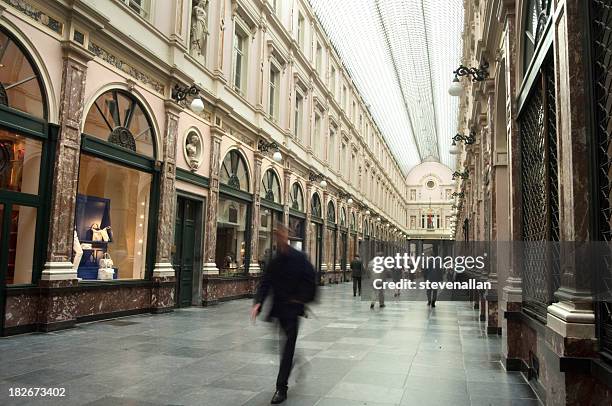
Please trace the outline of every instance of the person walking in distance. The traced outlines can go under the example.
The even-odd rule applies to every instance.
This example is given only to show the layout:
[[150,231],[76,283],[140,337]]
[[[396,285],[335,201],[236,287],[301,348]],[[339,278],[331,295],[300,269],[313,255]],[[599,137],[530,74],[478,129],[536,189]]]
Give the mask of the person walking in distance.
[[356,297],[357,295],[361,296],[361,286],[363,266],[360,256],[356,254],[350,264],[350,268],[352,272],[353,288],[353,296]]
[[305,304],[315,300],[317,287],[314,268],[303,253],[291,247],[288,242],[288,230],[282,225],[275,230],[277,246],[276,254],[270,261],[257,290],[251,312],[251,317],[254,322],[261,311],[262,305],[270,293],[273,292],[273,302],[267,320],[277,319],[284,336],[284,343],[282,347],[281,360],[276,383],[276,391],[271,401],[272,404],[278,404],[286,401],[288,388],[288,380],[292,369],[299,324],[299,317],[305,315]]
[[[370,309],[374,309],[375,302],[378,298],[379,308],[385,308],[384,297],[384,289],[375,289],[372,285],[371,300]],[[384,282],[387,272],[386,270],[379,274],[374,271],[374,257],[368,262],[368,278],[371,284],[375,279],[382,279]],[[383,251],[378,251],[375,255],[375,257],[383,257],[384,255]]]
[[[429,264],[424,268],[425,280],[430,282],[442,282],[443,278],[443,271],[440,266],[436,263],[435,259],[432,264]],[[427,293],[428,305],[435,309],[436,305],[435,304],[437,299],[438,289],[429,288],[426,292]],[[438,257],[438,247],[434,244],[433,249],[432,257]]]

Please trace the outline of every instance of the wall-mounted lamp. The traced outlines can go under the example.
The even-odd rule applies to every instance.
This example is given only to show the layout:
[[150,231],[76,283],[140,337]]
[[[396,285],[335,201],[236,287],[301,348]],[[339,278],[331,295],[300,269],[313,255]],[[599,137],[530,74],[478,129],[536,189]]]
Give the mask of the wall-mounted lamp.
[[311,171],[309,174],[309,179],[311,182],[320,181],[319,185],[320,185],[321,188],[325,188],[327,187],[327,183],[324,175],[317,173]]
[[448,91],[451,96],[458,97],[462,96],[464,90],[459,79],[459,77],[467,76],[471,77],[472,82],[479,82],[484,80],[488,78],[489,74],[488,71],[489,65],[486,61],[481,64],[479,68],[468,67],[461,65],[453,72],[455,76]]
[[464,198],[465,193],[463,192],[453,192],[452,195],[454,197]]
[[475,143],[476,139],[476,132],[472,129],[469,134],[470,135],[465,136],[461,134],[456,134],[452,139],[452,143],[449,152],[451,155],[455,155],[459,154],[460,150],[456,143],[459,142],[463,142],[467,145],[471,145]]
[[469,172],[470,171],[466,170],[463,172],[455,171],[452,175],[452,179],[455,180],[458,178],[460,178],[464,180],[469,178]]
[[341,200],[345,200],[346,199],[348,204],[350,205],[353,204],[353,199],[352,199],[350,194],[342,192],[338,192],[340,193],[338,195]]
[[194,84],[189,87],[183,87],[176,84],[172,90],[171,98],[175,100],[178,104],[184,104],[189,96],[191,96],[192,100],[189,106],[190,110],[199,115],[204,109],[204,101],[200,98],[198,89]]
[[371,215],[370,214],[370,211],[368,210],[366,210],[364,214],[367,216]]
[[273,160],[280,163],[282,160],[282,155],[280,151],[279,145],[275,142],[268,142],[262,139],[260,139],[258,143],[258,150],[262,152],[267,152],[271,150],[275,151],[273,155]]

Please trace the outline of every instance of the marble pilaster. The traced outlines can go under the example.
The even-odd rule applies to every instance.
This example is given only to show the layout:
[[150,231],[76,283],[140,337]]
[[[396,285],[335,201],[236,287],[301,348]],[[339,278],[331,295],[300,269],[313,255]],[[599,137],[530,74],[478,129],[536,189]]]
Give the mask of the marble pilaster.
[[254,156],[255,164],[253,173],[254,181],[254,189],[252,211],[252,215],[250,239],[250,255],[249,274],[257,274],[261,272],[258,260],[259,229],[261,218],[260,214],[261,208],[261,197],[262,161],[263,157],[260,151],[255,151]]
[[[292,171],[285,167],[284,171],[283,196],[283,223],[287,228],[289,224],[289,212],[291,201],[291,177]],[[307,204],[307,202],[304,203]]]
[[216,236],[217,216],[219,200],[219,186],[220,154],[221,138],[223,134],[223,130],[219,126],[213,125],[211,129],[210,168],[209,177],[210,185],[206,211],[205,234],[204,250],[203,275],[217,275],[220,273],[215,261],[216,243]]
[[169,100],[165,102],[166,111],[165,124],[165,129],[160,148],[162,153],[161,160],[160,187],[156,255],[156,261],[153,273],[153,278],[166,278],[175,276],[175,272],[171,263],[171,248],[173,243],[175,204],[176,152],[178,132],[178,124],[181,107],[173,101]]
[[47,248],[47,261],[42,272],[41,279],[50,281],[71,280],[78,278],[72,266],[74,218],[78,181],[78,173],[86,78],[87,74],[87,63],[93,59],[94,55],[89,51],[73,41],[63,41],[62,83],[60,101],[59,123],[60,127],[54,161],[54,178],[51,194],[49,232],[49,236]]
[[176,155],[179,115],[181,111],[181,106],[171,100],[166,100],[165,105],[166,111],[164,135],[162,139],[161,152],[160,194],[157,231],[156,261],[153,271],[152,279],[154,283],[151,293],[151,308],[153,312],[160,312],[171,311],[175,303],[175,271],[172,265],[171,250],[174,240],[174,222],[176,199],[175,187],[176,181]]

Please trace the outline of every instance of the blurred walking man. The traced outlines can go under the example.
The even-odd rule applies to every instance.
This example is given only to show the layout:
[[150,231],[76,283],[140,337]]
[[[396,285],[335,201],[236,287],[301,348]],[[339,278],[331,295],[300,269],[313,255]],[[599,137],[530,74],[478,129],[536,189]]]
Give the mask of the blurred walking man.
[[286,401],[288,388],[288,381],[293,364],[293,360],[298,333],[299,317],[305,315],[305,304],[314,300],[316,296],[316,275],[313,267],[303,253],[292,248],[288,243],[288,230],[283,226],[279,226],[275,232],[277,247],[276,255],[271,259],[259,285],[251,312],[251,317],[254,321],[261,311],[261,307],[271,290],[273,294],[273,302],[267,320],[277,319],[284,335],[284,344],[282,348],[281,360],[276,385],[276,391],[271,401],[272,404],[278,404]]

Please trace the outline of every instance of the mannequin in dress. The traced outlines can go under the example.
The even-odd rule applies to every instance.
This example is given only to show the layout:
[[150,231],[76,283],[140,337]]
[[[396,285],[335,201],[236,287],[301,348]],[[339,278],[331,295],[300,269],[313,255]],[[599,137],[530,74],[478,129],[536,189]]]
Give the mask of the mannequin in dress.
[[83,250],[80,243],[77,232],[75,227],[74,233],[73,246],[74,257],[73,262],[73,269],[76,270],[78,269],[81,259],[83,255]]

